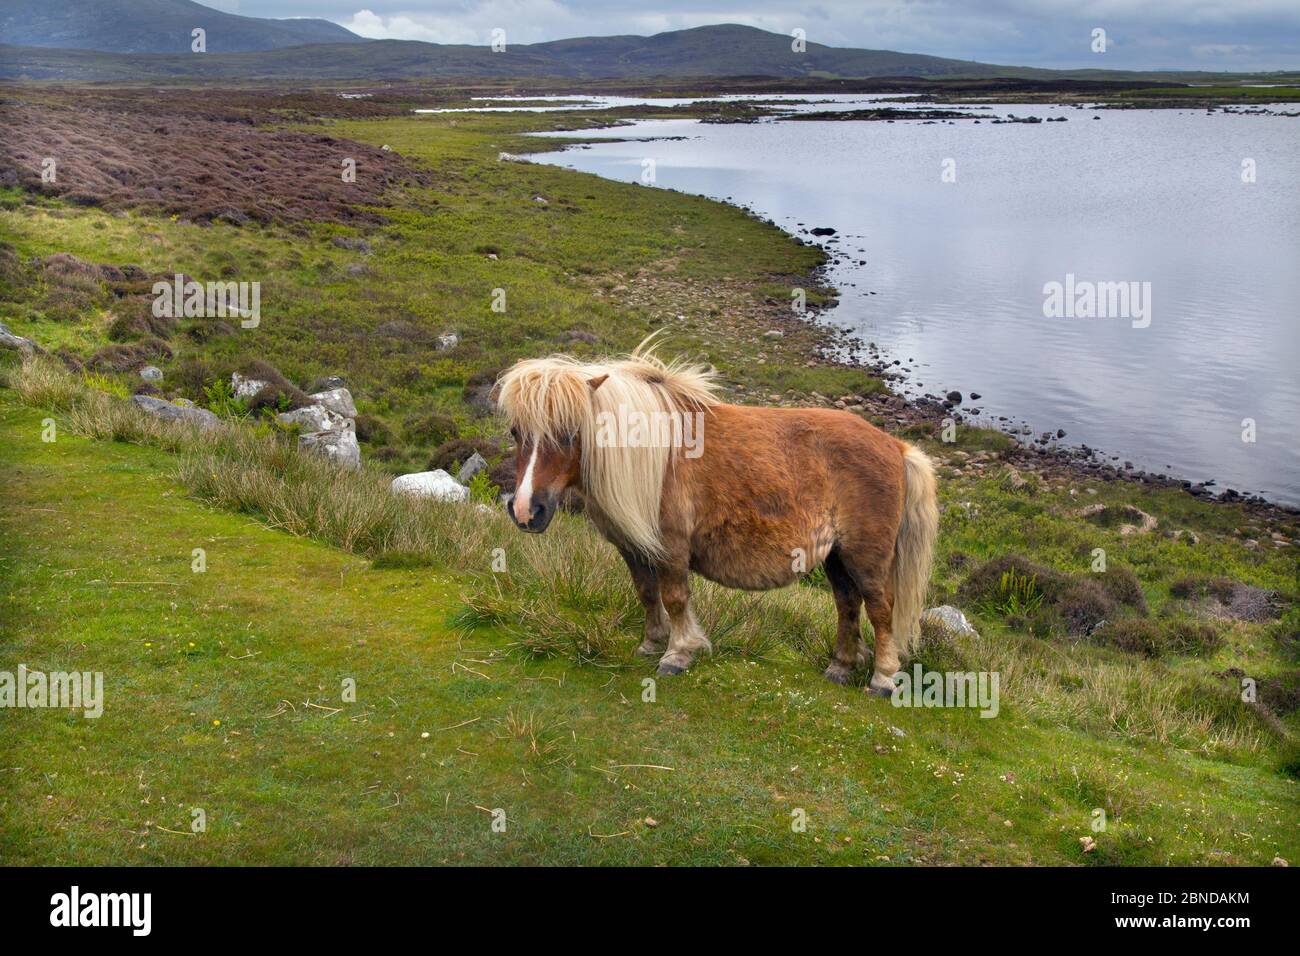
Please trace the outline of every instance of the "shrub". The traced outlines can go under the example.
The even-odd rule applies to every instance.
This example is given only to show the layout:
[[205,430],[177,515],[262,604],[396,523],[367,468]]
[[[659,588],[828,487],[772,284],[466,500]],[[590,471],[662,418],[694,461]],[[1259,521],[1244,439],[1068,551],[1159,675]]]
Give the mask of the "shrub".
[[355,429],[358,440],[363,442],[387,445],[391,443],[393,436],[391,427],[383,419],[367,414],[359,414],[355,421]]
[[1126,604],[1141,615],[1147,614],[1147,606],[1136,578],[1125,569],[1115,569],[1104,574],[1070,574],[1031,561],[1019,555],[1006,555],[990,560],[973,569],[959,589],[959,595],[987,612],[1007,619],[1011,623],[1037,633],[1063,632],[1073,636],[1085,635],[1113,615],[1121,604]]
[[1149,658],[1157,658],[1169,653],[1192,656],[1202,655],[1218,647],[1223,642],[1217,628],[1208,623],[1180,617],[1155,620],[1148,618],[1127,618],[1108,622],[1096,629],[1092,636],[1096,643],[1111,646],[1126,652],[1139,654]]
[[121,343],[103,347],[93,354],[86,364],[89,368],[99,371],[123,372],[136,370],[148,363],[171,358],[173,352],[166,342],[156,338],[152,338],[136,343]]
[[458,437],[460,428],[451,417],[439,412],[433,411],[409,417],[403,424],[403,435],[408,443],[428,448],[440,446]]
[[1231,603],[1236,586],[1236,582],[1230,578],[1221,576],[1191,575],[1181,577],[1170,585],[1170,593],[1175,597],[1188,600],[1212,597],[1225,604]]
[[1112,567],[1104,572],[1094,573],[1088,578],[1099,583],[1108,596],[1120,604],[1134,609],[1144,614],[1148,611],[1148,605],[1140,583],[1135,574],[1130,569],[1122,567]]
[[108,328],[107,334],[109,339],[116,342],[123,342],[152,337],[169,338],[174,334],[178,323],[175,319],[167,316],[154,316],[151,303],[147,300],[136,298],[122,300],[115,309],[115,316]]
[[1054,603],[1054,608],[1063,623],[1067,633],[1077,636],[1088,634],[1115,613],[1116,604],[1098,583],[1080,576],[1063,591]]

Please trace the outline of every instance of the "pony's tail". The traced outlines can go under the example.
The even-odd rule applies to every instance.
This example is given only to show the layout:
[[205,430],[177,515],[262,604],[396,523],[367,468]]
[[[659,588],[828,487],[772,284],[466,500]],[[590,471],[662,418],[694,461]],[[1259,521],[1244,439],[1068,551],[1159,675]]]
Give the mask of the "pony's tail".
[[893,569],[893,597],[892,628],[895,645],[905,654],[911,654],[919,640],[921,615],[924,610],[939,520],[934,469],[928,457],[919,448],[909,445],[904,453],[904,505],[901,525],[896,539]]

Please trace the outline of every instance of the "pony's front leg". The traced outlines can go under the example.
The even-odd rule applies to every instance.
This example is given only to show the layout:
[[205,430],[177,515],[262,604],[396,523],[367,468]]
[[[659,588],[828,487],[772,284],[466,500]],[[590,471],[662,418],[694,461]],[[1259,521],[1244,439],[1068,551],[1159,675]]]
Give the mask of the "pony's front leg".
[[648,657],[658,657],[666,651],[670,637],[670,629],[668,617],[661,600],[659,580],[655,569],[635,552],[618,548],[628,568],[645,614],[645,637],[635,653]]
[[699,649],[711,650],[709,640],[694,618],[690,605],[688,569],[684,564],[680,566],[661,566],[658,571],[661,599],[669,621],[669,639],[667,651],[660,660],[657,673],[664,676],[679,674],[690,666]]

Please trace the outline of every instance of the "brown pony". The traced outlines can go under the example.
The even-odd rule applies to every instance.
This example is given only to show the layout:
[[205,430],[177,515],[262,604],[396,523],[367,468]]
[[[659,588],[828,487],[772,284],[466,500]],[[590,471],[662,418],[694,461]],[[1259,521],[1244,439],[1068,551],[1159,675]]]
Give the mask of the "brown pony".
[[500,376],[497,401],[516,443],[516,490],[505,505],[519,528],[539,534],[547,528],[563,492],[572,488],[583,498],[587,515],[624,558],[646,613],[645,637],[637,652],[659,658],[658,674],[680,674],[709,643],[690,610],[689,570],[725,586],[757,591],[781,587],[823,564],[839,611],[837,638],[826,677],[847,684],[854,669],[867,663],[859,616],[864,603],[875,634],[874,671],[867,689],[887,697],[900,664],[898,645],[909,651],[918,636],[938,522],[934,473],[928,458],[918,449],[879,430],[853,414],[832,410],[747,407],[721,403],[714,394],[713,369],[660,360],[644,344],[628,357],[586,365],[564,355],[520,361]]

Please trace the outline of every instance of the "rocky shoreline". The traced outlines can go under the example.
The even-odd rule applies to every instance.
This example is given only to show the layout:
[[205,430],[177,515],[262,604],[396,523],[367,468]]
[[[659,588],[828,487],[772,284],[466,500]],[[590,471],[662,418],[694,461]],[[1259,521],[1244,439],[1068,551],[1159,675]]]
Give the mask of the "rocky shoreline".
[[[753,319],[753,324],[767,327],[759,333],[773,338],[802,327],[814,332],[805,350],[808,364],[834,365],[866,371],[883,382],[886,390],[879,394],[832,396],[766,396],[766,400],[849,408],[875,416],[900,429],[923,427],[937,437],[946,418],[960,427],[975,427],[1005,435],[1015,443],[997,455],[1000,460],[1052,480],[1120,482],[1154,488],[1178,489],[1205,502],[1244,505],[1260,516],[1293,521],[1300,513],[1300,508],[1275,502],[1261,496],[1229,487],[1220,490],[1215,479],[1200,482],[1139,468],[1119,455],[1086,444],[1072,445],[1060,443],[1069,435],[1063,427],[1038,432],[1003,415],[992,426],[972,420],[983,410],[965,404],[967,398],[978,400],[982,395],[951,390],[941,394],[906,395],[892,385],[905,379],[903,363],[849,330],[833,325],[833,311],[839,301],[832,296],[818,307],[811,304],[802,319],[784,303],[767,303]],[[804,245],[818,245],[826,259],[808,275],[789,285],[833,290],[828,274],[835,260],[853,261],[853,257],[831,246],[838,232],[830,226],[803,227],[793,238]],[[789,232],[786,228],[747,205],[727,198],[719,201],[733,205],[766,225]]]
[[[973,421],[969,411],[961,410],[966,398],[979,399],[980,393],[965,395],[957,391],[909,396],[893,389],[893,383],[902,380],[900,359],[890,358],[875,345],[846,330],[827,323],[836,302],[832,301],[826,308],[808,312],[807,321],[821,328],[826,343],[809,357],[821,363],[833,363],[864,369],[882,380],[887,389],[877,395],[853,396],[862,409],[902,428],[923,426],[937,437],[948,418],[959,427],[972,427],[995,431],[1012,439],[1015,445],[997,454],[999,460],[1047,479],[1082,481],[1124,482],[1141,486],[1181,490],[1201,500],[1214,503],[1246,505],[1253,514],[1294,520],[1300,513],[1300,508],[1269,501],[1262,496],[1242,493],[1229,487],[1217,492],[1217,481],[1197,482],[1134,467],[1133,463],[1086,444],[1074,446],[1059,443],[1069,434],[1062,428],[1034,433],[1028,426],[1002,428]],[[842,398],[812,397],[834,407],[853,407]],[[825,265],[818,270],[824,280]]]

